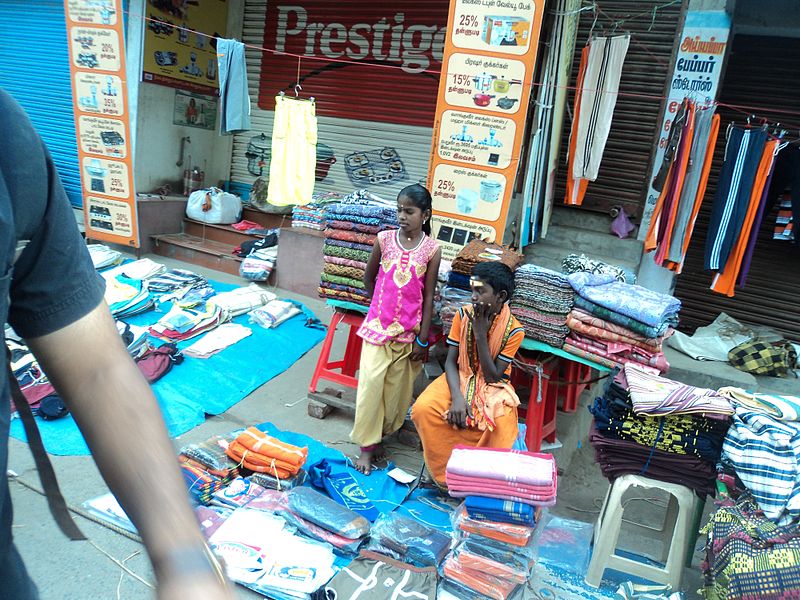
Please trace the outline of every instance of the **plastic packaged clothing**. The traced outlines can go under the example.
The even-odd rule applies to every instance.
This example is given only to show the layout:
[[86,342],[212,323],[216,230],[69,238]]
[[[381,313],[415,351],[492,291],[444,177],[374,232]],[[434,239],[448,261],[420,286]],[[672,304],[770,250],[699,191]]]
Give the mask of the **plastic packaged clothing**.
[[370,523],[363,517],[339,504],[330,498],[308,487],[300,487],[287,492],[288,506],[292,512],[321,527],[342,536],[353,540],[365,537],[370,531]]
[[449,550],[452,540],[451,536],[430,527],[412,518],[395,513],[388,513],[380,516],[375,522],[372,527],[368,549],[380,552],[382,548],[388,549],[396,557],[405,562],[419,566],[438,566]]

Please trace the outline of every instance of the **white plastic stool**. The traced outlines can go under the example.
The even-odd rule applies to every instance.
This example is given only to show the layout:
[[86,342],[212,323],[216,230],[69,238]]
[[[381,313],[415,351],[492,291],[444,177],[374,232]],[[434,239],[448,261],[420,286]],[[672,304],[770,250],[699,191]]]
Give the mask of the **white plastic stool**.
[[[681,485],[659,481],[636,475],[623,475],[615,480],[609,489],[595,527],[593,551],[585,582],[595,588],[599,587],[605,569],[610,568],[658,583],[671,585],[673,589],[679,589],[683,566],[691,543],[696,539],[691,529],[695,526],[695,514],[703,508],[700,498],[690,489]],[[623,515],[622,497],[630,486],[659,489],[670,494],[662,536],[663,548],[661,557],[664,567],[650,565],[617,555],[616,551]]]

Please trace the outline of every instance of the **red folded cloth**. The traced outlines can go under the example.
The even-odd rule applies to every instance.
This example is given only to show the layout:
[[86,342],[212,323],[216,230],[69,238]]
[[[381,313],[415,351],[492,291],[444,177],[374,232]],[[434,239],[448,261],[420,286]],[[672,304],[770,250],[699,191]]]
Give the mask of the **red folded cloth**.
[[247,220],[243,220],[230,226],[239,231],[245,231],[249,229],[259,229],[264,227],[260,224],[252,221]]

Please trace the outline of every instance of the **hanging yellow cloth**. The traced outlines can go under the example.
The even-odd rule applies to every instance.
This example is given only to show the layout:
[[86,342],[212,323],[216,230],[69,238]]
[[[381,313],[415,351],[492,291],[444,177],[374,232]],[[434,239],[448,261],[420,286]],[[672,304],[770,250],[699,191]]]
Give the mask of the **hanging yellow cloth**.
[[295,205],[305,205],[311,201],[315,180],[317,132],[317,121],[314,101],[300,100],[277,95],[273,129],[267,200],[270,204],[278,206]]

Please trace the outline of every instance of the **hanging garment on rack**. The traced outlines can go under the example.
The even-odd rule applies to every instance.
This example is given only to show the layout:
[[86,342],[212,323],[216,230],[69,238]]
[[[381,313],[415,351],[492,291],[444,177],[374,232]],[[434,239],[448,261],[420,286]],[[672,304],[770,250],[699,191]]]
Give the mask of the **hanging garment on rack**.
[[684,247],[690,240],[694,223],[692,217],[703,200],[709,173],[719,126],[719,116],[715,114],[715,107],[696,109],[694,119],[694,135],[686,175],[675,215],[674,224],[666,255],[666,261],[674,263],[678,269],[682,265],[685,255]]
[[303,205],[311,203],[315,180],[317,132],[317,120],[314,101],[295,99],[280,95],[276,99],[276,105],[273,129],[272,149],[267,200],[270,204],[278,206],[295,205]]
[[[800,221],[800,147],[795,142],[786,146],[780,151],[776,160],[774,174],[769,193],[768,205],[765,210],[770,214],[776,202],[781,200],[786,189],[790,190],[790,212],[781,203],[780,212],[783,219],[776,224],[775,235],[774,239],[791,239],[790,231],[797,228]],[[795,232],[794,243],[800,245],[800,237]]]
[[217,47],[218,73],[220,99],[220,134],[228,134],[251,129],[250,118],[250,100],[249,96],[244,44],[236,40],[217,38]]
[[705,248],[704,269],[715,271],[721,270],[727,262],[736,239],[743,225],[749,205],[754,182],[763,153],[767,137],[766,131],[748,129],[732,126],[726,147],[725,159],[720,176],[711,216],[711,221]]
[[[582,54],[581,71],[579,75],[579,87],[580,101],[573,125],[570,150],[568,179],[593,181],[597,178],[602,157],[609,134],[618,92],[623,64],[630,40],[629,35],[608,38],[600,37],[591,40],[588,47]],[[580,193],[575,196],[567,196],[566,203],[580,205],[583,199]],[[580,191],[580,184],[572,191]]]
[[660,194],[655,207],[644,246],[646,251],[651,251],[659,248],[655,258],[656,264],[660,264],[664,257],[658,256],[663,253],[665,237],[672,231],[674,211],[677,207],[682,187],[684,183],[694,131],[694,104],[685,98],[671,126],[670,147],[670,153],[673,158],[671,163],[665,162],[661,169],[667,168]]
[[734,297],[734,289],[753,225],[761,203],[766,201],[765,189],[774,163],[778,140],[770,140],[764,144],[750,193],[749,201],[746,206],[746,211],[740,227],[724,267],[715,275],[711,286],[712,290],[730,297]]

